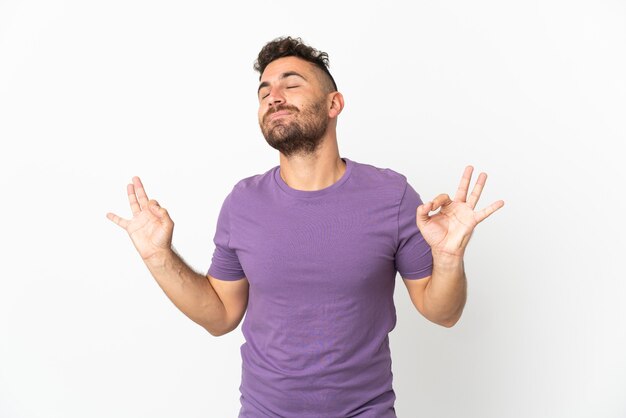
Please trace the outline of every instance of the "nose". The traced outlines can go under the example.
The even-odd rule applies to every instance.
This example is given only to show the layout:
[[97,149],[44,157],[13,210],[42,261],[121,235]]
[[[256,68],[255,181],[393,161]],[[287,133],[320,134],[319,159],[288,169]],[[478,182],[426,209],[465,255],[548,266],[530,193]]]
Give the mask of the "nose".
[[271,108],[272,107],[285,103],[285,99],[280,90],[280,89],[276,88],[272,88],[269,94],[268,99],[268,104]]

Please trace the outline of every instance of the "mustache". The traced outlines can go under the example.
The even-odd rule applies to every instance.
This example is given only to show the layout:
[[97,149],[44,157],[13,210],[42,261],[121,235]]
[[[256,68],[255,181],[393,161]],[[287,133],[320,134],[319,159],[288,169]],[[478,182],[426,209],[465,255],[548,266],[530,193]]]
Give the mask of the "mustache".
[[281,104],[283,105],[278,105],[269,109],[263,117],[263,121],[265,124],[267,117],[268,117],[272,114],[279,111],[286,110],[294,112],[299,112],[298,108],[294,106],[286,104]]

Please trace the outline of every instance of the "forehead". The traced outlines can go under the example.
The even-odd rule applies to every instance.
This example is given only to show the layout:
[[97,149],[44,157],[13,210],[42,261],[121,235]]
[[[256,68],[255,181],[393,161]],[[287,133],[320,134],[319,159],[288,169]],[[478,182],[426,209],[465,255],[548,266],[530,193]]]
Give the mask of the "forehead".
[[260,82],[270,81],[279,77],[284,73],[293,71],[301,74],[305,76],[314,76],[315,67],[312,63],[297,57],[284,57],[273,61],[267,65],[260,77]]

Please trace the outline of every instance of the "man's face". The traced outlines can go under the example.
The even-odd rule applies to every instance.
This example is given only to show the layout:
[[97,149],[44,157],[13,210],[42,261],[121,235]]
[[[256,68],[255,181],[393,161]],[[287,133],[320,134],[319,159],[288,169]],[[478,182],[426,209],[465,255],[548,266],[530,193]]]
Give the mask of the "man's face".
[[328,105],[327,98],[320,79],[313,64],[296,57],[284,57],[271,62],[265,69],[261,77],[258,93],[259,103],[258,119],[261,130],[268,144],[286,156],[298,154],[306,155],[314,152],[320,144],[329,124]]

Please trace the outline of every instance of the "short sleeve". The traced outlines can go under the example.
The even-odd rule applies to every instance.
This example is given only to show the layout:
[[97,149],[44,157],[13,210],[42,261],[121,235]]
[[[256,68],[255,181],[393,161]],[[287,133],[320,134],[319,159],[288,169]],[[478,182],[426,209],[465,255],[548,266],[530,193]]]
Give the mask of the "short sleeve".
[[232,197],[232,191],[225,199],[223,203],[218,218],[215,235],[213,240],[215,247],[210,267],[209,266],[208,274],[217,279],[231,281],[242,279],[245,275],[236,253],[229,245],[231,230],[230,226],[231,210],[230,205]]
[[431,275],[433,263],[431,249],[427,242],[424,239],[416,224],[416,208],[423,203],[417,192],[407,182],[403,197],[399,205],[398,220],[398,243],[395,258],[395,263],[396,269],[404,279],[417,279],[424,278]]

